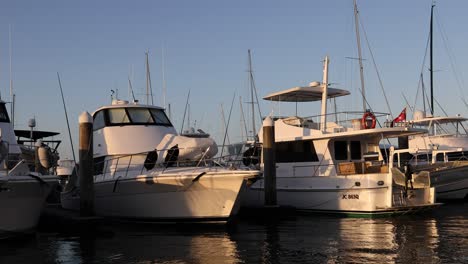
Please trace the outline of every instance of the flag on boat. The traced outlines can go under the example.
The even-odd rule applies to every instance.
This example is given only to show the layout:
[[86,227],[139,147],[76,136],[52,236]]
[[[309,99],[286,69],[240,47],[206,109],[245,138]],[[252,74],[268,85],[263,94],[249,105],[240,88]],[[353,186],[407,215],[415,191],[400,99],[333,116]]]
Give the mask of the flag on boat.
[[392,122],[392,126],[396,123],[405,122],[406,120],[406,106],[402,111]]

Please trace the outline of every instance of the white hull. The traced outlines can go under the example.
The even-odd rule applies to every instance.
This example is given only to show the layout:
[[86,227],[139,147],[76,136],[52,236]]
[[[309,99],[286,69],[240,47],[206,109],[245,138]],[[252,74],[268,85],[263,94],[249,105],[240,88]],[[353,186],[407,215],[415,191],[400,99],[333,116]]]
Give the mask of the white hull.
[[[293,207],[298,210],[327,212],[351,214],[375,214],[390,213],[410,211],[432,206],[434,202],[434,188],[416,189],[408,191],[408,198],[405,198],[403,188],[392,185],[391,175],[386,174],[369,174],[365,175],[331,176],[299,177],[277,177],[277,205]],[[261,207],[264,203],[264,197],[263,180],[259,180],[251,186],[243,199],[242,205],[248,207]],[[359,182],[360,186],[356,186],[356,182]],[[378,184],[379,181],[384,183],[381,185]]]
[[[140,175],[136,177],[112,177],[112,179],[96,180],[94,185],[95,195],[95,213],[100,216],[119,218],[124,218],[153,221],[162,220],[214,220],[218,219],[224,220],[237,213],[239,206],[239,194],[246,184],[246,178],[251,178],[258,175],[258,171],[236,171],[220,169],[216,170],[177,168],[172,168],[159,175]],[[79,209],[79,197],[72,198],[70,193],[63,193],[62,198],[62,206],[67,209]],[[199,176],[203,171],[207,173]]]
[[454,168],[431,172],[431,185],[435,187],[437,195],[437,199],[444,200],[456,200],[468,198],[468,166]]
[[0,232],[3,235],[7,235],[10,233],[26,232],[35,228],[37,224],[46,199],[52,188],[57,182],[56,176],[41,177],[45,182],[45,184],[29,176],[10,176],[8,177],[2,177],[0,184],[0,209],[1,213],[0,220]]

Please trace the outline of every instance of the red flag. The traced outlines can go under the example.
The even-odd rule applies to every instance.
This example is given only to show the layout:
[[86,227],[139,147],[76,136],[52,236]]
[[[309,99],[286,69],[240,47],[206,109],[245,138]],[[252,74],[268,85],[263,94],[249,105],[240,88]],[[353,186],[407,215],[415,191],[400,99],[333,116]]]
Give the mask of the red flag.
[[406,106],[402,111],[393,121],[393,123],[397,123],[406,121]]

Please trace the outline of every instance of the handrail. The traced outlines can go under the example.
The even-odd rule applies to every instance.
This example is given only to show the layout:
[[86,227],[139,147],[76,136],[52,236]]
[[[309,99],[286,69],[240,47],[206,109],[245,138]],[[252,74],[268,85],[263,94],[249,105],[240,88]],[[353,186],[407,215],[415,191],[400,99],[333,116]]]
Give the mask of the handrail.
[[[145,159],[150,151],[118,156],[114,157],[109,157],[100,162],[96,162],[94,176],[100,176],[104,178],[110,175],[113,179],[118,174],[120,176],[127,177],[130,171],[140,170],[139,171],[142,175],[146,168],[144,167]],[[231,167],[233,164],[240,165],[241,160],[229,159],[230,155],[208,159],[206,156],[210,149],[208,147],[205,151],[196,147],[191,148],[179,148],[179,150],[196,149],[200,149],[201,157],[196,160],[191,160],[183,161],[177,160],[172,167],[188,167],[186,166],[200,167],[210,165],[221,167],[228,167],[228,163]],[[165,169],[167,164],[160,156],[159,161],[156,161],[154,168],[146,171],[150,171],[156,168]],[[168,149],[154,150],[159,154],[167,152],[171,148],[166,148]],[[123,174],[119,173],[123,171]]]

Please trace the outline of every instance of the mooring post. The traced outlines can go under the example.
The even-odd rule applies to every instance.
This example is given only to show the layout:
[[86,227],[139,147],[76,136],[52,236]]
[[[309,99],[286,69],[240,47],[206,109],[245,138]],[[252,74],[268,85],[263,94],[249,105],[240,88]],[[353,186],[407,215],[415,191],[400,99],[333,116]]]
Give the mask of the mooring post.
[[87,112],[83,112],[79,117],[79,163],[80,193],[80,216],[85,217],[94,216],[94,194],[93,157],[93,140],[92,136],[93,128],[93,121],[91,115]]
[[265,206],[277,206],[276,185],[276,168],[275,145],[275,141],[274,122],[269,116],[264,119],[263,125],[263,150],[264,176]]

